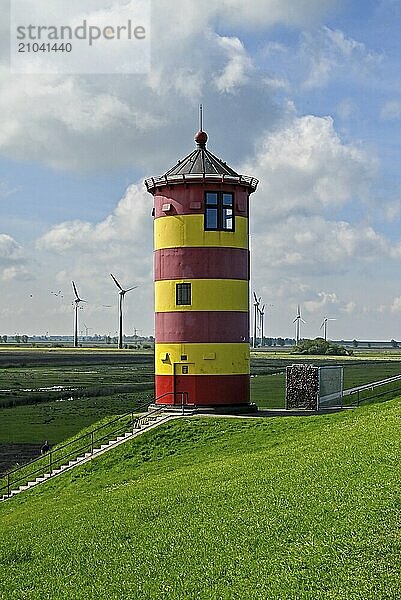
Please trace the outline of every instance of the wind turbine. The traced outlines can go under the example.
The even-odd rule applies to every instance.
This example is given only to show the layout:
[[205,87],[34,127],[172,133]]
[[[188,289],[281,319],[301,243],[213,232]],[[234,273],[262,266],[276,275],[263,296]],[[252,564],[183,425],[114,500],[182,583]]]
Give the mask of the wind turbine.
[[298,305],[297,310],[297,315],[295,319],[294,318],[293,323],[296,323],[296,344],[298,344],[300,340],[300,324],[301,322],[305,324],[307,323],[301,317],[300,305]]
[[264,345],[264,318],[266,305],[264,304],[260,310],[259,311],[260,322],[261,338],[261,347],[265,346]]
[[269,309],[274,307],[273,303],[268,305],[264,304],[262,308],[262,309],[259,310],[260,319],[261,337],[261,345],[263,348],[264,344],[265,326],[265,309]]
[[81,299],[78,293],[76,285],[74,281],[72,281],[72,285],[75,296],[74,305],[75,303],[74,312],[74,348],[78,347],[78,312],[80,303],[85,302],[87,302],[85,300]]
[[123,348],[123,307],[125,295],[129,292],[137,288],[139,286],[135,286],[128,289],[123,289],[123,288],[112,273],[111,276],[117,287],[120,291],[119,292],[119,327],[118,344],[118,348],[121,349]]
[[320,329],[324,328],[324,340],[327,341],[327,327],[328,321],[334,321],[337,319],[333,318],[324,317],[324,319],[320,327]]
[[261,299],[261,298],[258,299],[256,294],[255,292],[253,293],[254,297],[254,328],[253,343],[253,347],[256,348],[257,331],[257,327],[259,314],[259,307]]

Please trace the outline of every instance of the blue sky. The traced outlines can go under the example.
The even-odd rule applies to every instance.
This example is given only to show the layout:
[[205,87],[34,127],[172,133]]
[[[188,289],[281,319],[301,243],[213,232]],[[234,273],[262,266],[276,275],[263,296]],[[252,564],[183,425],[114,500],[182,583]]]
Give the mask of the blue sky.
[[[314,338],[324,315],[335,318],[333,337],[401,338],[401,233],[400,126],[401,122],[400,3],[392,0],[370,1],[303,0],[294,6],[293,2],[226,0],[205,4],[179,0],[176,11],[169,11],[165,2],[153,0],[152,67],[148,75],[47,76],[11,75],[4,47],[0,67],[0,284],[0,333],[68,333],[71,328],[70,280],[76,278],[89,301],[85,317],[88,326],[102,334],[116,331],[116,316],[113,310],[103,310],[102,305],[118,302],[108,276],[111,270],[128,283],[141,283],[135,298],[127,301],[127,325],[152,333],[152,199],[143,191],[142,178],[163,172],[192,149],[199,101],[205,104],[205,126],[210,136],[210,149],[244,173],[259,177],[262,184],[252,200],[253,286],[273,308],[269,334],[292,335],[292,316],[300,302],[308,325],[304,334]],[[65,301],[55,303],[52,288],[63,289]],[[1,2],[3,14],[7,14],[7,2]],[[7,34],[6,19],[1,33]]]

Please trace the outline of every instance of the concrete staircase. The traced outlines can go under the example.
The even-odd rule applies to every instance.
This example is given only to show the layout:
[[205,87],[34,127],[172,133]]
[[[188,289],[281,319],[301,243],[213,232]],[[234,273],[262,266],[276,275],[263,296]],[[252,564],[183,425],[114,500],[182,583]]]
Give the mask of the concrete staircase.
[[71,460],[56,468],[17,488],[10,490],[10,495],[6,494],[0,497],[0,502],[8,500],[12,497],[21,493],[46,481],[87,462],[122,444],[127,441],[132,439],[170,420],[178,418],[179,415],[162,412],[158,412],[160,413],[148,416],[146,415],[140,418],[137,422],[137,428],[127,432],[93,449],[93,452],[88,452]]

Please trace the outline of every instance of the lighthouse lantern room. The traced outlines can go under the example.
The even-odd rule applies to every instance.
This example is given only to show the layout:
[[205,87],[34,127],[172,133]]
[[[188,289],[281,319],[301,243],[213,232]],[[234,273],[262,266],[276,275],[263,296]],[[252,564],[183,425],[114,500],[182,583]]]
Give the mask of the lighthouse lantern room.
[[257,179],[240,175],[206,148],[208,137],[202,128],[195,136],[196,149],[160,177],[147,179],[145,185],[154,198],[154,265],[155,287],[155,371],[156,405],[179,405],[183,402],[196,407],[233,408],[250,407],[249,308],[249,196],[257,189]]

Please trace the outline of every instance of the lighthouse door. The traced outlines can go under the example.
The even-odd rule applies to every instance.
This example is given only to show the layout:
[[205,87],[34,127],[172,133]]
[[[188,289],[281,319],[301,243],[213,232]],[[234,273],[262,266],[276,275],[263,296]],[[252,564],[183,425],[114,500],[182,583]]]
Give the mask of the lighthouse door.
[[192,378],[188,377],[191,365],[189,363],[178,362],[180,363],[174,363],[173,367],[174,369],[174,404],[178,405],[187,404],[193,404],[192,394],[192,390],[188,388],[190,388],[191,379]]

